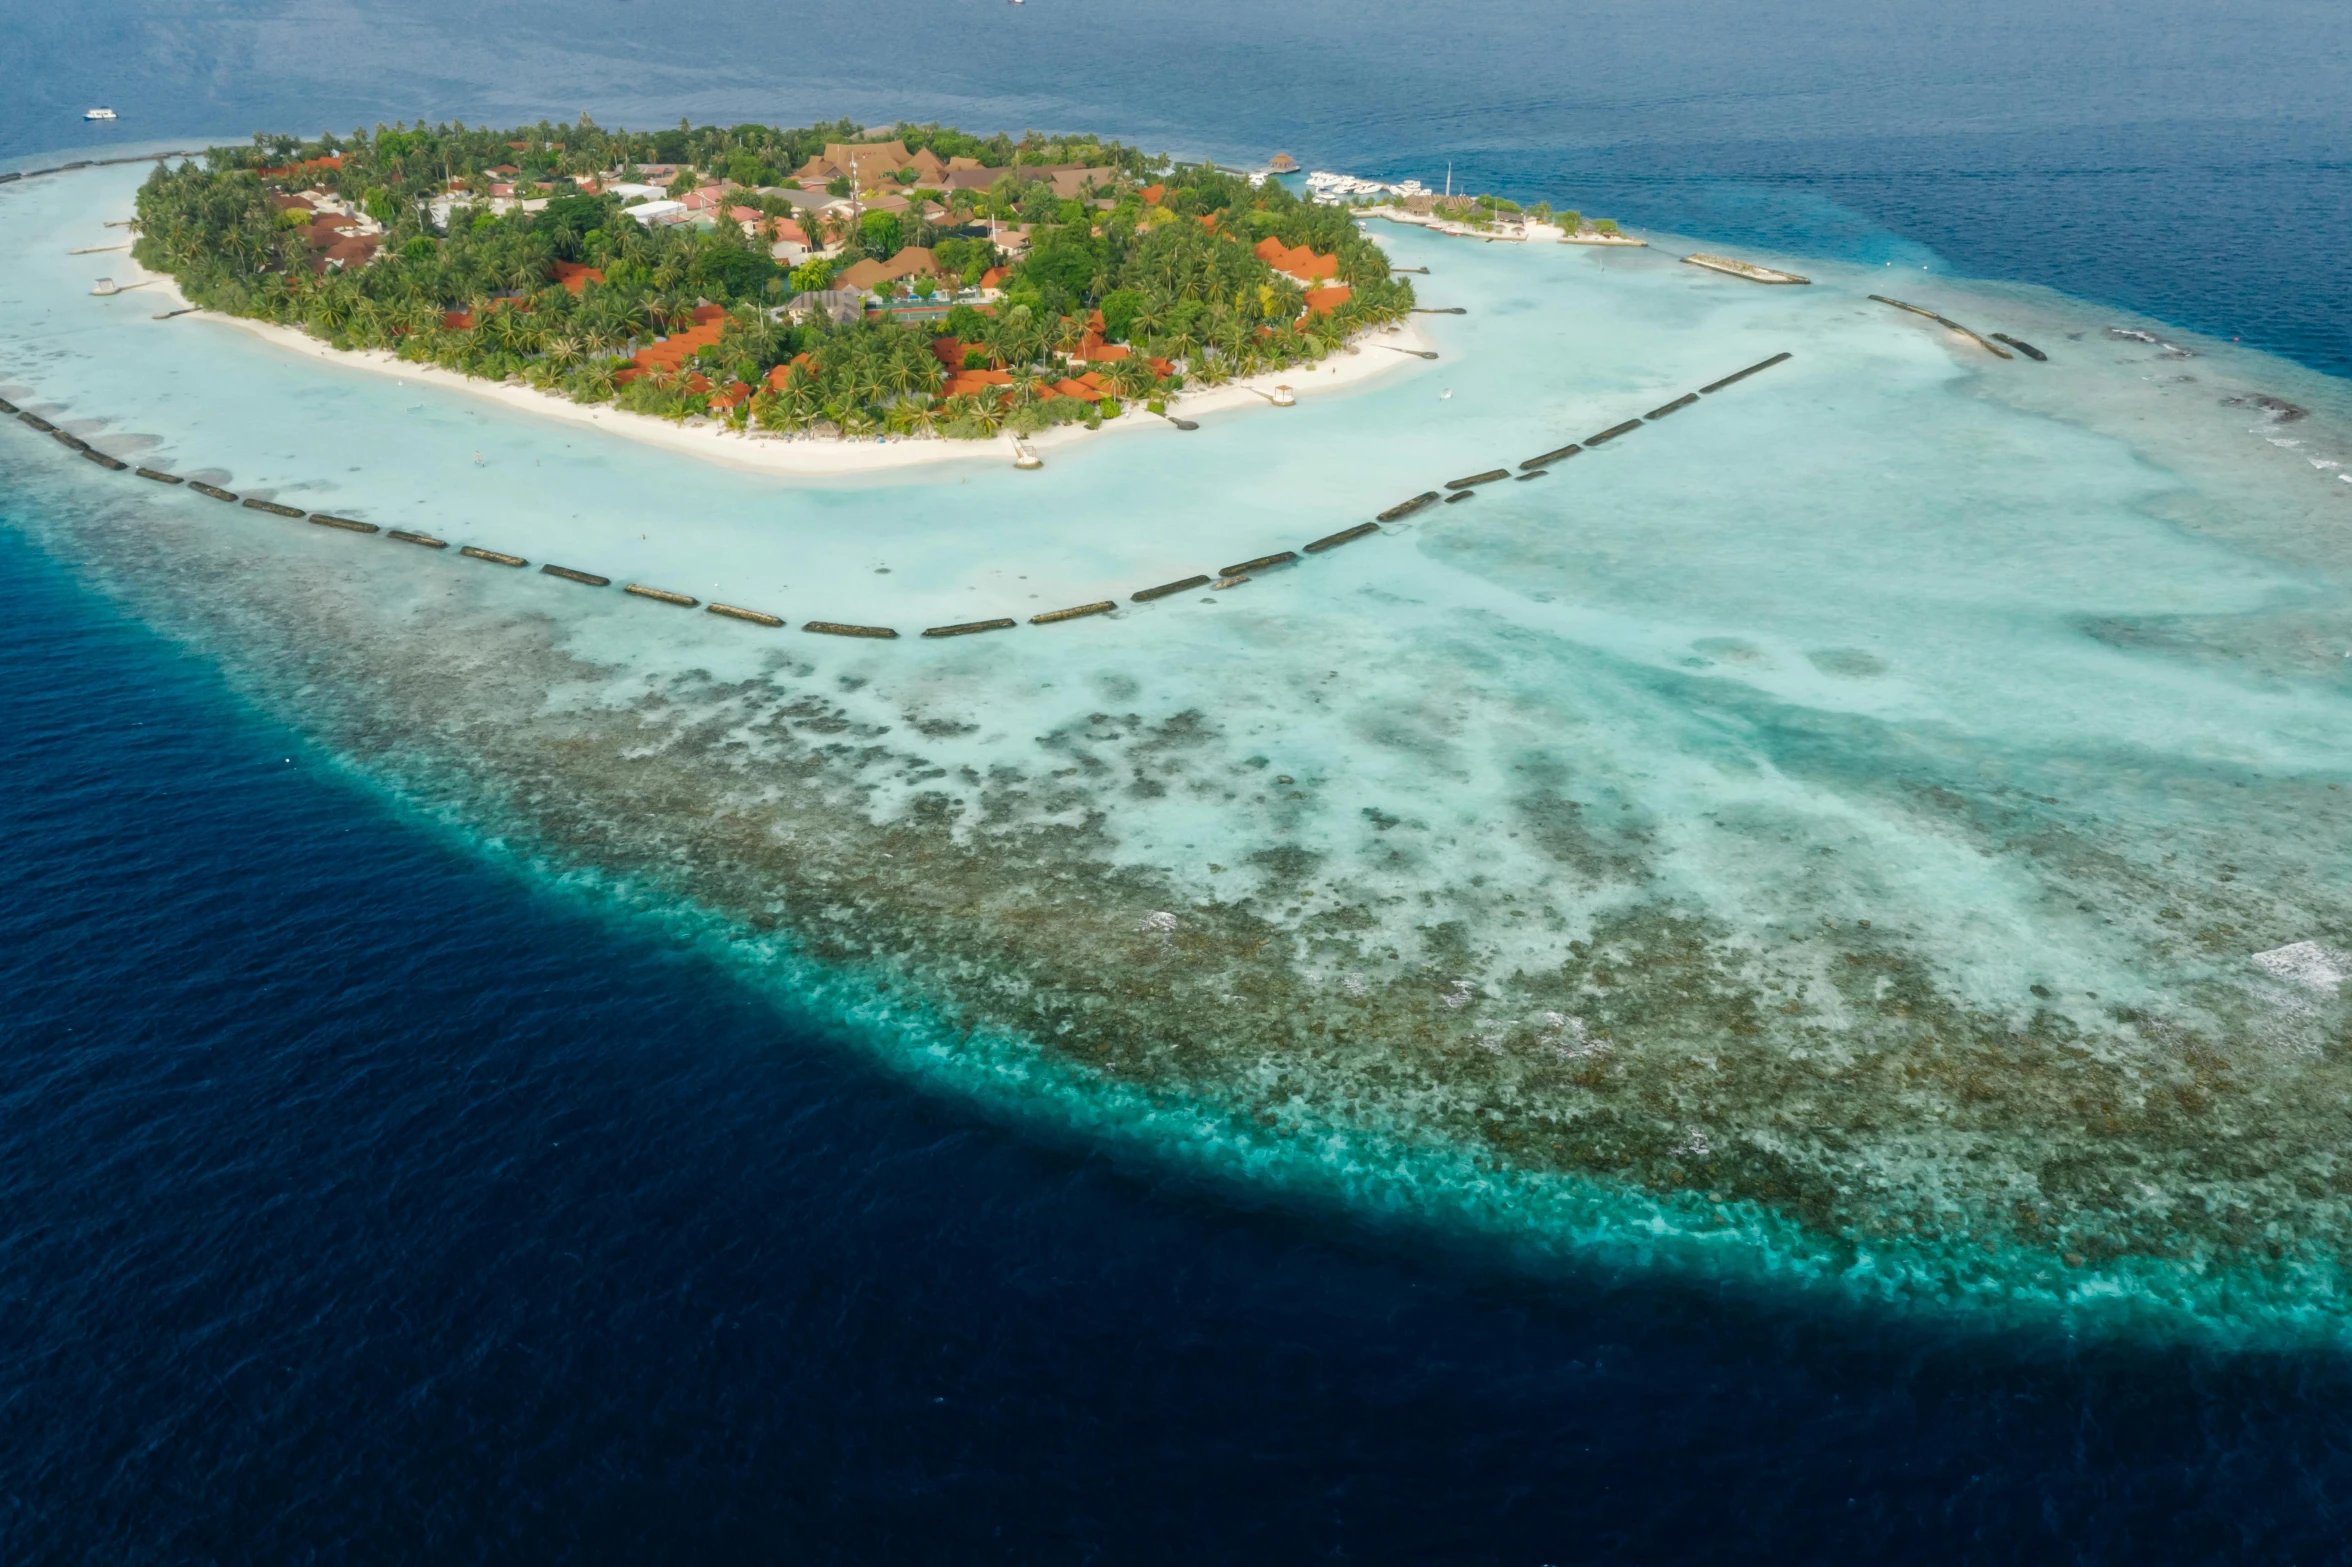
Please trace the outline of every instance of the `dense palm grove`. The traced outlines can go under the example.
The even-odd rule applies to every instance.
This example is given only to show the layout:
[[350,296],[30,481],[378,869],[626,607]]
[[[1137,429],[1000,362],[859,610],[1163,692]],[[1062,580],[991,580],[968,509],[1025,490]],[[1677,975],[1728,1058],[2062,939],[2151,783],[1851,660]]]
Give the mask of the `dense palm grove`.
[[[793,210],[773,189],[823,146],[855,136],[853,126],[692,128],[654,134],[611,131],[583,122],[499,130],[417,125],[310,141],[264,137],[155,174],[140,192],[138,260],[173,276],[194,304],[300,327],[343,348],[387,348],[409,359],[677,419],[707,415],[772,431],[975,435],[1116,414],[1119,405],[1053,397],[1051,387],[1099,314],[1102,337],[1136,351],[1103,369],[1118,396],[1136,399],[1319,358],[1364,326],[1400,318],[1413,296],[1344,212],[1202,166],[1175,165],[1089,138],[978,138],[937,126],[899,126],[904,144],[1004,171],[987,190],[939,193],[943,217],[847,225],[828,235],[842,252],[789,273],[734,222],[645,228],[616,198],[578,193],[573,179],[660,161],[684,168],[683,186],[724,177],[745,189],[728,199],[782,216]],[[791,317],[788,301],[861,253],[885,259],[904,244],[925,244],[970,282],[1001,258],[989,240],[988,220],[1026,225],[1030,244],[991,302],[913,326],[880,311],[852,324]],[[374,255],[341,266],[315,256],[306,211],[284,209],[286,192],[322,188],[384,225]],[[1308,311],[1302,289],[1252,251],[1265,237],[1333,256],[1350,295],[1325,315]],[[629,355],[714,315],[717,339],[678,364],[635,375]],[[1059,162],[1116,171],[1090,188],[1112,206],[1062,198],[1024,171]],[[549,198],[543,210],[494,213],[480,196],[495,179]],[[949,360],[1010,373],[1004,384],[948,397]],[[558,262],[597,268],[602,281],[558,282]],[[934,351],[940,333],[958,340],[955,354]]]

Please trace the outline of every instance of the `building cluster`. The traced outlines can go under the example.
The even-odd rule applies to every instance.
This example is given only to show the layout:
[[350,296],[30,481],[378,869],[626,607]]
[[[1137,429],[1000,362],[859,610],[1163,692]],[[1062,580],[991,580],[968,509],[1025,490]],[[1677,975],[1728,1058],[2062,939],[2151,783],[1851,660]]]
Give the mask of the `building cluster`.
[[[383,226],[357,206],[321,189],[313,188],[298,193],[269,195],[270,205],[281,214],[292,213],[309,247],[308,269],[315,274],[348,268],[362,268],[372,262],[381,244]],[[281,175],[293,174],[295,170],[282,170]]]

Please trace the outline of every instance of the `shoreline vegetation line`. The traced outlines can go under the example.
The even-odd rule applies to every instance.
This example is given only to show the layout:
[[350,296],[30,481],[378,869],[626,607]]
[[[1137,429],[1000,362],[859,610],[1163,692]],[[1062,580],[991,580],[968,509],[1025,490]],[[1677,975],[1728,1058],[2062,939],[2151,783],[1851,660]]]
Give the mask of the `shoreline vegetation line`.
[[1280,184],[1084,136],[979,137],[936,124],[895,126],[883,140],[852,125],[608,130],[587,118],[501,130],[419,122],[312,139],[267,135],[158,167],[138,192],[132,259],[194,309],[313,353],[404,375],[460,378],[468,387],[621,431],[626,413],[666,424],[706,456],[780,470],[831,471],[973,455],[1006,437],[1025,461],[1040,436],[1141,425],[1139,407],[1184,430],[1172,402],[1196,413],[1246,400],[1257,380],[1324,367],[1319,387],[1377,374],[1358,350],[1376,332],[1420,348],[1413,291],[1344,205],[1302,198]]

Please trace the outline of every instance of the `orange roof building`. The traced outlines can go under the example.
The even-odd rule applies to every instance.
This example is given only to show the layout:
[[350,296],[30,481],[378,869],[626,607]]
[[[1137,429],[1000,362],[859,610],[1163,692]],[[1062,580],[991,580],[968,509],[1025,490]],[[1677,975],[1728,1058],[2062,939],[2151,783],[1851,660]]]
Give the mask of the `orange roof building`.
[[552,263],[552,279],[576,296],[581,295],[589,282],[604,284],[605,278],[602,270],[579,263],[560,261]]
[[[648,372],[678,372],[690,357],[721,340],[727,321],[725,308],[717,305],[703,305],[694,310],[695,326],[639,350],[632,358],[632,367],[615,373],[615,382],[622,384]],[[710,383],[698,375],[687,380],[688,390],[706,390]]]
[[1326,287],[1307,291],[1304,296],[1308,313],[1318,317],[1328,316],[1352,296],[1351,286],[1344,284],[1335,284]]
[[839,273],[832,282],[835,289],[886,292],[889,285],[923,276],[939,277],[943,275],[931,249],[908,245],[886,262],[864,258]]
[[1289,248],[1269,235],[1254,247],[1254,253],[1276,270],[1305,283],[1335,279],[1337,274],[1337,255],[1318,255],[1306,247]]

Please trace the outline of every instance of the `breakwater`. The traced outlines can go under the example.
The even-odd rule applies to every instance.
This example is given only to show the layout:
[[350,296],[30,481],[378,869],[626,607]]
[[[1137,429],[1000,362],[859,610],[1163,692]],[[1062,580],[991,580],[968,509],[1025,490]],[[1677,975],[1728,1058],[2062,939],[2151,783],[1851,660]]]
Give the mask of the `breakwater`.
[[1682,257],[1683,263],[1758,283],[1777,285],[1807,285],[1812,281],[1806,276],[1764,267],[1758,264],[1712,254],[1700,253]]
[[78,160],[50,167],[0,173],[0,184],[4,184],[86,169],[200,156],[199,152],[187,150],[171,150],[162,152],[95,160]]
[[[1969,328],[1939,313],[1921,306],[1878,294],[1870,294],[1869,299],[1928,319],[1972,341],[1997,357],[2007,360],[2013,357],[2006,349]],[[2037,352],[2035,358],[2044,357]]]
[[[1129,596],[1134,604],[1149,604],[1204,587],[1235,587],[1260,572],[1299,565],[1304,559],[1371,536],[1435,504],[1456,505],[1473,499],[1477,488],[1503,480],[1540,478],[1550,465],[1625,436],[1791,358],[1784,351],[1599,432],[1522,462],[1516,475],[1507,465],[1452,479],[1379,512],[1373,519],[1327,533],[1297,548],[1282,548],[1221,567],[1214,577],[1201,571],[1137,590]],[[304,520],[334,530],[437,550],[449,549],[449,541],[410,529],[385,529],[364,519],[304,509],[260,497],[242,497],[229,489],[142,466],[135,475],[269,515]],[[702,601],[692,595],[633,582],[622,585],[624,594],[682,608],[703,608],[721,617],[772,629],[785,628],[785,618],[764,611]],[[34,414],[11,405],[5,408],[24,424],[109,471],[130,471],[130,465]],[[920,637],[934,641],[1018,629],[1019,619],[1002,615],[926,628]],[[806,633],[878,640],[899,640],[895,628],[814,618],[800,628]],[[1115,600],[1103,600],[1027,616],[1028,625],[1039,627],[1118,613]],[[540,574],[592,589],[610,588],[614,578],[588,569],[542,563]],[[531,565],[527,558],[481,545],[464,544],[457,551],[464,558],[517,570]]]

